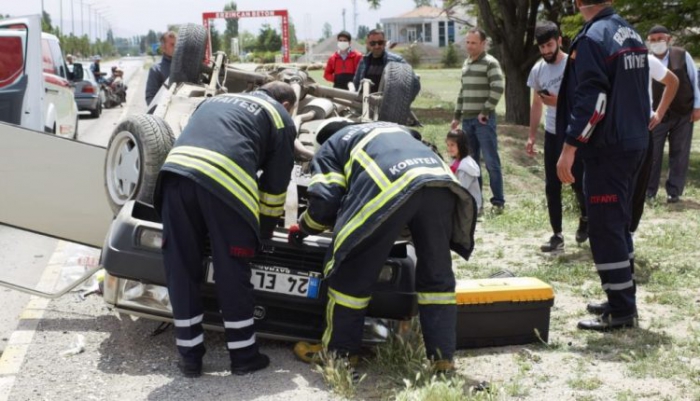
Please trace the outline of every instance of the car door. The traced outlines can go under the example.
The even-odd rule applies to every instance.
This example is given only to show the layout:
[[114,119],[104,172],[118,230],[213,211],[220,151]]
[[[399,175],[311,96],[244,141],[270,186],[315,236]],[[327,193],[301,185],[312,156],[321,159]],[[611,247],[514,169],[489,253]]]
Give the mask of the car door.
[[[32,17],[16,18],[0,20],[0,121],[25,127],[36,130],[44,130],[44,115],[42,111],[43,87],[43,79],[30,79],[30,77],[41,77],[42,72],[41,55],[39,43],[41,38],[40,19],[37,15]],[[30,47],[28,43],[34,43],[36,47]]]
[[[0,199],[0,223],[90,246],[101,247],[113,216],[105,195],[103,172],[106,149],[100,147],[45,133],[43,125],[27,128],[7,122],[0,122],[0,184],[2,188]],[[26,32],[26,44],[27,54],[23,75],[26,80],[26,96],[37,95],[29,91],[42,91],[42,85],[32,85],[43,80],[41,54],[40,18],[31,18],[0,21],[0,32],[12,26],[23,25]],[[33,103],[31,111],[40,111],[41,107]],[[31,63],[37,68],[28,68]],[[0,100],[5,93],[0,93]]]

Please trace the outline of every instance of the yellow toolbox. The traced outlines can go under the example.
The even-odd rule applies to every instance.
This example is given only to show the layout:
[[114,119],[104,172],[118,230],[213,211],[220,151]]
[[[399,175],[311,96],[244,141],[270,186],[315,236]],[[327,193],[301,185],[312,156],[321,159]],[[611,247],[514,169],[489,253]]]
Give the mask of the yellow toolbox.
[[507,277],[501,278],[458,280],[456,288],[457,314],[457,348],[471,348],[523,344],[541,341],[548,341],[550,313],[554,300],[554,293],[552,287],[538,279],[527,277]]

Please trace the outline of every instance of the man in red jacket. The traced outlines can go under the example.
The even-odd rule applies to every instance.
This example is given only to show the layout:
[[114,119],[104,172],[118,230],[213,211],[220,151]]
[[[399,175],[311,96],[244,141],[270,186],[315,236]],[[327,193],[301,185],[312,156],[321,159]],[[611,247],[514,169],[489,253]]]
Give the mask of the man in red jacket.
[[362,57],[362,53],[356,50],[350,49],[351,41],[351,35],[346,31],[341,31],[337,36],[337,43],[338,51],[334,53],[329,59],[325,68],[324,77],[327,81],[332,82],[334,88],[348,89],[348,83],[352,82],[355,73]]

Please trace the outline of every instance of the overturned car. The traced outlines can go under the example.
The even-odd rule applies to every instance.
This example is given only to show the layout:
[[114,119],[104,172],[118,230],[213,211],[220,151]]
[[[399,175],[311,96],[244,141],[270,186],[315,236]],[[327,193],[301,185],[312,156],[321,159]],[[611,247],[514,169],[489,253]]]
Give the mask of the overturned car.
[[[323,260],[331,237],[326,235],[308,237],[301,249],[288,245],[286,228],[304,207],[306,190],[310,180],[308,165],[316,146],[315,136],[318,128],[328,118],[343,117],[357,121],[386,121],[407,125],[418,124],[409,107],[421,87],[409,64],[391,63],[386,66],[378,91],[373,91],[368,80],[359,93],[317,85],[302,69],[285,66],[269,71],[249,71],[227,64],[225,53],[216,53],[211,60],[203,63],[206,35],[202,26],[186,25],[181,28],[172,63],[170,81],[162,88],[149,107],[151,114],[131,116],[119,124],[110,138],[104,165],[105,188],[110,206],[115,215],[104,243],[101,264],[105,269],[104,299],[121,312],[166,321],[172,319],[161,252],[162,224],[151,204],[158,172],[175,140],[200,102],[208,97],[252,91],[265,83],[276,80],[289,83],[294,89],[299,101],[292,113],[298,134],[295,144],[296,163],[287,195],[285,219],[280,221],[273,238],[263,241],[256,257],[251,260],[252,278],[256,299],[256,332],[263,337],[290,340],[318,340],[322,336],[326,288],[322,275]],[[414,285],[415,254],[409,242],[397,240],[376,283],[366,319],[365,341],[369,343],[381,341],[403,321],[416,315],[417,307]],[[213,282],[211,261],[206,257],[201,266],[207,281],[202,284],[205,327],[223,329]]]

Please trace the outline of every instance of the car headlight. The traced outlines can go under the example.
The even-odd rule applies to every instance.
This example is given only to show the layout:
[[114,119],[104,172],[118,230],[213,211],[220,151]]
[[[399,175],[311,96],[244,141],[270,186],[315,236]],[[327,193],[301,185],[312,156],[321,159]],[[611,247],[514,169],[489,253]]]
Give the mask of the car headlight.
[[162,235],[162,231],[154,229],[142,227],[141,226],[139,234],[137,237],[138,244],[137,245],[148,249],[160,251],[162,247],[163,239]]

